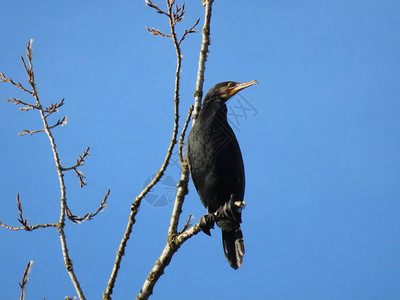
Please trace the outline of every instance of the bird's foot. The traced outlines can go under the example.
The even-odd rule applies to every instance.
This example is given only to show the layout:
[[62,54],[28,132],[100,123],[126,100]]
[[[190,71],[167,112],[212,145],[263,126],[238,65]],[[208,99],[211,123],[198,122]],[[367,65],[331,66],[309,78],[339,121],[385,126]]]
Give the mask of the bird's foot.
[[210,236],[211,236],[210,229],[213,229],[214,227],[215,222],[214,219],[214,215],[209,213],[200,218],[199,225],[201,230],[206,234]]
[[229,202],[227,202],[217,210],[214,214],[214,220],[215,222],[221,220],[228,219],[233,220],[238,223],[242,222],[241,218],[241,214],[242,210],[245,206],[245,202],[243,201],[235,201],[235,196],[236,195],[232,194]]
[[[221,223],[231,220],[237,223],[241,223],[242,222],[241,218],[241,214],[242,210],[246,205],[244,201],[235,201],[235,196],[236,195],[232,194],[230,200],[213,213],[209,213],[200,218],[199,225],[201,230],[207,235],[211,236],[210,229],[214,229],[215,221],[221,227]],[[223,221],[220,223],[218,222]]]

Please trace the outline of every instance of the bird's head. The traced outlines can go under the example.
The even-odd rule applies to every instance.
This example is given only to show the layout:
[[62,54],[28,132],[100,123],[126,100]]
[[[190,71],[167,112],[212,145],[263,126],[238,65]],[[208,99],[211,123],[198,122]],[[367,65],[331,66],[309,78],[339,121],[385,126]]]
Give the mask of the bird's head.
[[204,99],[204,103],[205,102],[209,99],[215,98],[216,97],[221,99],[225,102],[228,100],[237,93],[242,90],[248,87],[259,83],[255,80],[252,80],[252,81],[241,83],[230,81],[222,82],[217,84],[212,88],[211,88],[207,94]]

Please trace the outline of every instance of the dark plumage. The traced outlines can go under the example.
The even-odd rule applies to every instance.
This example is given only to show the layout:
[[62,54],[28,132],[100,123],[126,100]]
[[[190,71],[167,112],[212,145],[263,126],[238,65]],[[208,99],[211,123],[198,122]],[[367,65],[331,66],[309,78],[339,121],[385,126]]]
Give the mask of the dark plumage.
[[189,134],[187,147],[189,167],[192,179],[203,204],[207,209],[212,222],[202,226],[202,230],[208,234],[215,221],[222,231],[222,238],[225,255],[232,268],[236,269],[241,266],[245,250],[242,232],[240,227],[241,219],[241,210],[243,201],[245,185],[245,172],[240,148],[234,133],[227,121],[227,107],[225,103],[228,99],[241,90],[258,82],[254,81],[243,83],[228,81],[217,84],[211,88],[204,98],[201,110]]

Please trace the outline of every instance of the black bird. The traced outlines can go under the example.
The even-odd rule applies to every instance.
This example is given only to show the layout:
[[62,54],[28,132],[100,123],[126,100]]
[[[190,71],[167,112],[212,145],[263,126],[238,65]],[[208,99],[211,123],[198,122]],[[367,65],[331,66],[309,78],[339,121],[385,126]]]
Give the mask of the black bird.
[[205,97],[199,114],[189,134],[187,146],[189,168],[195,186],[202,202],[208,211],[208,218],[202,218],[200,223],[202,230],[210,236],[210,228],[214,227],[214,220],[222,231],[222,238],[225,255],[232,268],[237,269],[242,265],[243,256],[245,251],[243,237],[240,225],[241,221],[241,209],[244,205],[245,175],[242,157],[239,145],[234,133],[227,120],[227,110],[226,101],[241,90],[258,83],[254,80],[249,82],[241,83],[229,81],[219,83],[209,90]]

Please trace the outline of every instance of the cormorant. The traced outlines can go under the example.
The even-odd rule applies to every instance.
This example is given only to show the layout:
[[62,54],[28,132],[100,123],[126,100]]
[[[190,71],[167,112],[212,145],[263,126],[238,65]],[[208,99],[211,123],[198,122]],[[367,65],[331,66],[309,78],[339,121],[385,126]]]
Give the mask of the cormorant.
[[229,81],[219,83],[209,90],[205,97],[199,114],[188,136],[187,148],[189,169],[195,186],[203,204],[208,209],[208,214],[200,220],[201,228],[206,234],[211,235],[210,230],[214,225],[214,221],[221,228],[224,251],[227,259],[232,268],[237,269],[242,265],[243,256],[245,251],[243,237],[240,225],[241,221],[241,210],[244,205],[245,173],[240,147],[234,133],[227,120],[227,110],[226,101],[241,90],[258,83],[254,80],[249,82],[241,83]]

